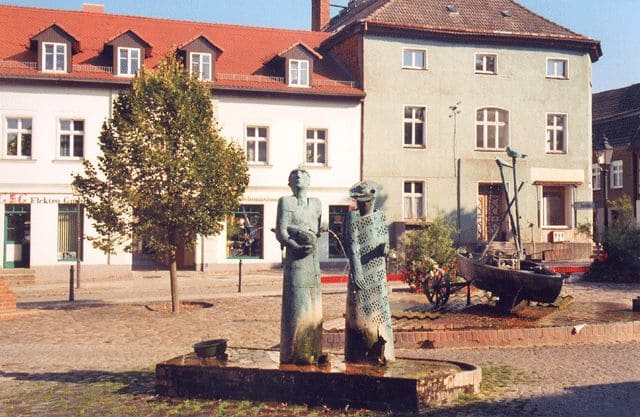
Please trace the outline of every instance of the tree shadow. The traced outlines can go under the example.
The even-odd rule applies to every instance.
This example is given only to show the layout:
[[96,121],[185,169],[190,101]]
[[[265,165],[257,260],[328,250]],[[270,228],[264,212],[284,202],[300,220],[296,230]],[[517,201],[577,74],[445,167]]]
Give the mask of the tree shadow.
[[114,304],[101,301],[85,301],[80,300],[76,301],[52,301],[30,302],[18,302],[16,306],[20,309],[51,310],[75,310],[106,307]]
[[[478,402],[448,406],[413,415],[424,417],[454,417],[512,416],[534,416],[539,417],[564,416],[571,417],[575,416],[586,417],[638,417],[640,408],[640,382],[603,384],[574,387],[566,387],[564,393],[557,395],[545,395],[494,401]],[[391,415],[395,417],[407,417],[407,414],[397,413]]]
[[8,372],[0,371],[0,377],[11,378],[18,381],[48,382],[83,384],[115,383],[125,385],[116,391],[117,394],[144,395],[155,395],[155,373],[152,371],[137,371],[115,372],[92,370],[76,370],[78,371],[58,372],[30,373],[22,372]]

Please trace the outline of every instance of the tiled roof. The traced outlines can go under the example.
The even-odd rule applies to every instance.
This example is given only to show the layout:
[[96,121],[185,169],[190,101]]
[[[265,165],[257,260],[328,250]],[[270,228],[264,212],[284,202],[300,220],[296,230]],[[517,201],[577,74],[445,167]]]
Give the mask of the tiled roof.
[[593,120],[603,119],[622,115],[631,112],[640,112],[640,83],[621,88],[604,91],[593,95],[592,106]]
[[565,28],[525,8],[512,0],[351,0],[348,7],[332,19],[325,31],[335,31],[358,22],[390,27],[408,28],[430,32],[466,35],[472,35],[558,41],[566,41],[584,43],[587,48],[595,49],[592,54],[595,61],[601,54],[599,42]]
[[[0,77],[41,78],[118,82],[124,82],[123,78],[114,76],[109,71],[112,63],[103,51],[106,42],[130,29],[148,44],[153,45],[152,55],[145,59],[144,67],[155,67],[166,54],[174,48],[202,35],[224,51],[219,57],[215,66],[216,74],[234,75],[214,84],[214,89],[218,86],[226,88],[281,92],[329,95],[362,96],[363,92],[355,86],[350,77],[331,57],[326,56],[314,64],[313,87],[304,89],[286,86],[282,80],[263,82],[268,77],[283,77],[283,73],[275,73],[275,69],[267,64],[269,59],[294,44],[301,43],[312,49],[317,49],[320,44],[331,35],[327,33],[266,28],[172,20],[88,12],[56,10],[0,5]],[[38,31],[55,23],[62,27],[79,40],[82,49],[73,56],[73,72],[69,74],[52,74],[38,72],[34,67],[36,52],[30,48],[29,39]]]
[[630,145],[638,134],[640,126],[640,115],[636,114],[623,117],[611,119],[600,122],[594,122],[593,127],[593,144],[596,145],[602,134],[605,134],[612,146]]

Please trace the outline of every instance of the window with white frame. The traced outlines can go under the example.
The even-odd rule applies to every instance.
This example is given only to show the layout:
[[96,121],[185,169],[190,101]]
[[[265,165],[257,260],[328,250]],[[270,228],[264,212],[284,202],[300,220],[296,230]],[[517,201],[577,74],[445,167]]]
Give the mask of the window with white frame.
[[59,129],[58,156],[62,158],[82,158],[84,155],[84,120],[64,119],[59,119]]
[[543,212],[543,226],[552,227],[565,227],[570,223],[568,222],[570,215],[570,198],[568,195],[568,188],[564,186],[543,186],[542,210]]
[[327,139],[327,130],[323,129],[307,129],[305,139],[305,154],[306,152],[305,163],[313,165],[326,165]]
[[616,160],[611,162],[610,175],[611,179],[610,180],[610,184],[611,188],[619,189],[617,188],[623,188],[623,160]]
[[501,150],[505,148],[509,145],[509,112],[505,110],[496,108],[482,108],[477,110],[476,125],[476,149]]
[[191,72],[197,75],[201,80],[205,80],[209,81],[212,80],[211,68],[212,56],[210,53],[198,53],[192,52],[190,54]]
[[305,60],[289,60],[289,85],[294,86],[309,86],[309,61]]
[[59,261],[76,261],[78,257],[82,258],[82,247],[78,245],[79,235],[82,235],[83,227],[83,207],[76,204],[58,204],[58,238],[57,249]]
[[475,73],[488,74],[497,74],[497,54],[475,53]]
[[547,62],[547,68],[546,77],[551,78],[568,79],[568,61],[564,59],[549,58],[546,62]]
[[134,48],[118,47],[118,75],[131,76],[135,75],[140,67],[140,48]]
[[592,164],[592,184],[593,190],[599,190],[601,187],[601,169],[599,165],[597,164]]
[[562,153],[566,152],[566,140],[567,116],[564,114],[547,114],[546,131],[547,136],[546,141],[546,151],[549,153]]
[[6,131],[4,152],[6,157],[19,158],[31,158],[32,152],[32,118],[7,117],[6,120]]
[[265,164],[268,162],[267,156],[268,148],[268,127],[248,126],[246,129],[246,147],[247,159],[248,163]]
[[406,220],[419,219],[424,217],[424,182],[418,181],[404,181],[403,188],[403,203],[404,219]]
[[42,47],[43,61],[43,71],[50,72],[67,72],[67,45],[63,43],[55,43],[43,42]]
[[403,68],[408,69],[427,69],[427,53],[425,49],[416,49],[405,48],[403,51]]
[[426,131],[425,127],[426,115],[426,107],[408,106],[404,106],[404,117],[403,121],[404,125],[404,147],[424,147],[426,142]]

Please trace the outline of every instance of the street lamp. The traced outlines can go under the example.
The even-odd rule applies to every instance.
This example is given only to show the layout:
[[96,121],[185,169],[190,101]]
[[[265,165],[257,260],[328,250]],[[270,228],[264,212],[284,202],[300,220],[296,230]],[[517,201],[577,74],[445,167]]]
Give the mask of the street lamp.
[[613,154],[613,148],[609,143],[608,139],[603,133],[595,149],[596,160],[602,172],[603,176],[604,220],[605,233],[608,229],[609,218],[608,207],[608,173]]

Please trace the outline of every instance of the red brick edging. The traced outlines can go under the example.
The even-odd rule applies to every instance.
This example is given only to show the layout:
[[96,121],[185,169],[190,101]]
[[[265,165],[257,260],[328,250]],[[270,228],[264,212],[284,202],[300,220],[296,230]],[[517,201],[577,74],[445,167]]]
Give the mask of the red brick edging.
[[[447,348],[464,348],[506,346],[516,347],[539,346],[549,346],[573,344],[616,342],[640,341],[640,321],[629,322],[621,322],[590,324],[575,326],[531,328],[501,329],[449,330],[417,331],[404,331],[394,332],[395,347],[402,349],[426,348],[430,349]],[[344,334],[340,332],[324,333],[324,345],[328,348],[342,348],[344,344]]]
[[0,278],[0,314],[13,313],[17,311],[16,302],[16,297],[2,278]]

